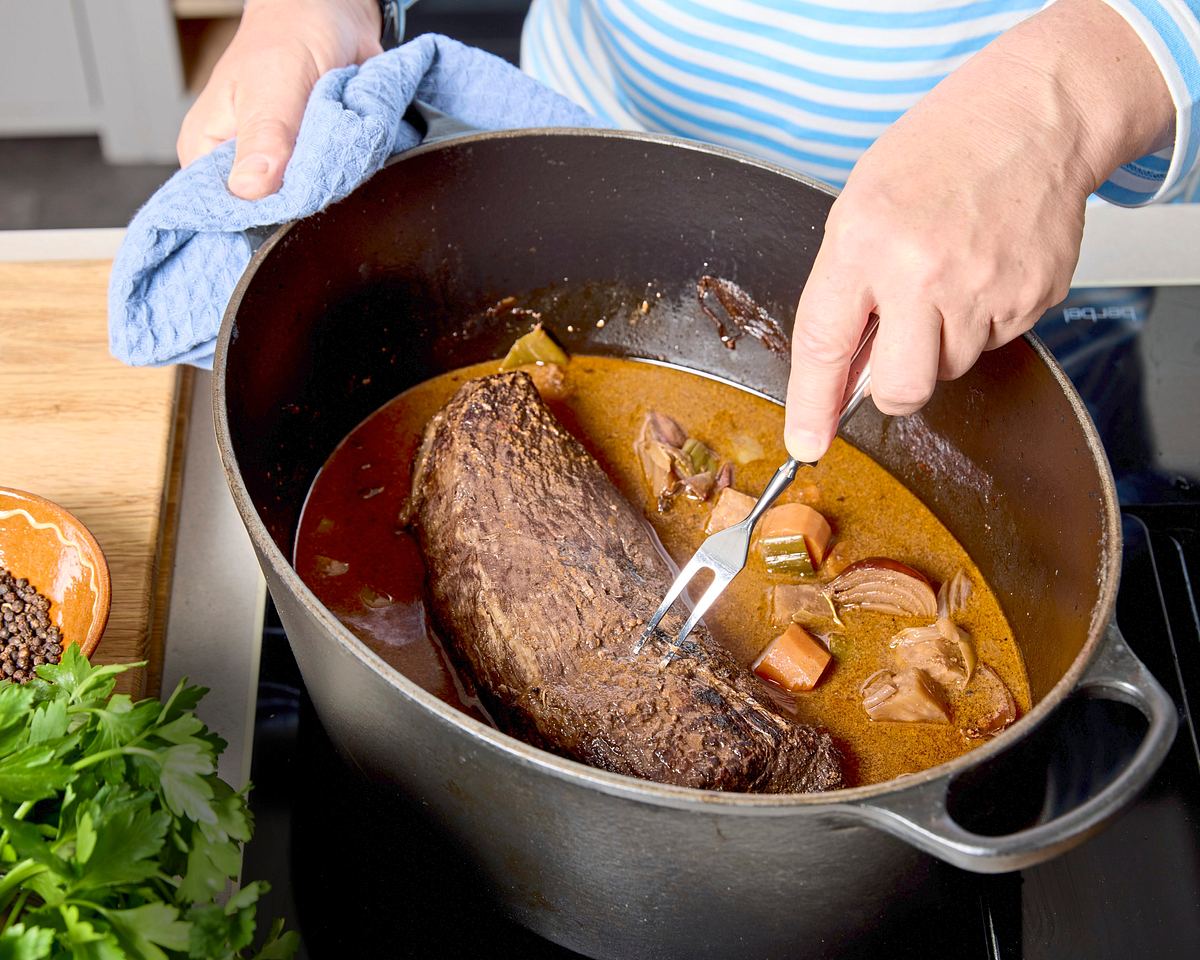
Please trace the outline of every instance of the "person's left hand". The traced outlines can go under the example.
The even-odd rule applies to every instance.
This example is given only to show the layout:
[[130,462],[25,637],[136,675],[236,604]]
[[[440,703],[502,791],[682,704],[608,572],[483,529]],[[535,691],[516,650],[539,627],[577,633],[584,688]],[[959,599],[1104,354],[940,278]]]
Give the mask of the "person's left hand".
[[[970,61],[912,108],[861,157],[827,219],[824,239],[799,302],[794,330],[785,437],[790,454],[805,463],[818,459],[831,443],[850,361],[871,311],[880,317],[871,357],[871,394],[881,412],[898,415],[914,413],[930,398],[938,380],[961,377],[984,351],[1000,346],[1030,329],[1046,309],[1066,296],[1080,249],[1086,199],[1118,164],[1160,146],[1173,121],[1173,104],[1155,64],[1123,19],[1098,0],[1061,0]],[[1141,57],[1122,57],[1116,81],[1131,93],[1113,92],[1077,59],[1102,39],[1116,49],[1138,48]],[[1075,48],[1059,43],[1070,26]],[[1084,27],[1071,26],[1082,15]]]
[[258,199],[279,190],[314,83],[327,71],[359,62],[380,52],[380,6],[373,0],[247,0],[238,30],[182,124],[176,145],[180,163],[184,167],[225,141],[236,137],[236,155],[227,186],[234,195],[249,200]]

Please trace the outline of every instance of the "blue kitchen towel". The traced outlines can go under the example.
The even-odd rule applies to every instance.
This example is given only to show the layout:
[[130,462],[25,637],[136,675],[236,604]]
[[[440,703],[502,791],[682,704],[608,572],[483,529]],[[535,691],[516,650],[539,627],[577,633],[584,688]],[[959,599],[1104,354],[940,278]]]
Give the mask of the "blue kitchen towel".
[[599,122],[586,111],[495,57],[442,36],[425,35],[357,66],[331,71],[317,82],[308,103],[280,192],[252,202],[231,195],[226,186],[235,146],[230,140],[170,178],[135,215],[115,259],[109,286],[110,350],[116,358],[133,365],[158,365],[182,362],[210,368],[223,310],[253,251],[246,231],[311,215],[343,197],[378,170],[390,156],[419,144],[421,133],[403,118],[414,99],[472,127],[489,130],[549,126],[596,126]]

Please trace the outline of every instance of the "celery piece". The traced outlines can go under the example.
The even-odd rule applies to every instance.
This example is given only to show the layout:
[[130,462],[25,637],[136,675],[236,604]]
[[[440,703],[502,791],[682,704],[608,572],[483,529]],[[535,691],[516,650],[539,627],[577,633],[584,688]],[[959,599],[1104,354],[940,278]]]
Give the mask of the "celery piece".
[[795,536],[764,539],[759,540],[760,550],[769,572],[776,575],[806,577],[812,576],[815,572],[804,536]]
[[831,654],[840,659],[849,654],[851,650],[851,646],[848,639],[844,634],[836,633],[831,633],[826,639],[826,644]]
[[551,337],[539,322],[531,332],[522,336],[515,341],[501,363],[500,370],[506,371],[530,364],[566,364],[569,359],[568,355]]
[[715,473],[720,465],[714,452],[702,443],[694,438],[689,438],[684,443],[682,449],[683,455],[690,460],[693,466],[693,475],[710,471]]

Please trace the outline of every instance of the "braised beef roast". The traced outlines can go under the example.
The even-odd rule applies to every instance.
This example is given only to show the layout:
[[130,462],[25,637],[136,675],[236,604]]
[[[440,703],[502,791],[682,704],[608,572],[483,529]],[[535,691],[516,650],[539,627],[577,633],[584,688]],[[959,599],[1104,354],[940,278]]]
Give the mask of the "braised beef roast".
[[[773,707],[759,682],[700,626],[688,653],[662,666],[663,639],[652,640],[639,657],[631,655],[632,644],[668,588],[673,575],[656,548],[645,519],[624,499],[597,463],[549,412],[525,372],[492,375],[466,384],[428,425],[415,467],[407,515],[425,554],[433,610],[438,624],[503,729],[529,743],[603,769],[665,783],[720,790],[778,792],[829,790],[842,784],[839,757],[828,733],[797,723]],[[682,624],[674,614],[664,620],[663,630],[673,636]]]

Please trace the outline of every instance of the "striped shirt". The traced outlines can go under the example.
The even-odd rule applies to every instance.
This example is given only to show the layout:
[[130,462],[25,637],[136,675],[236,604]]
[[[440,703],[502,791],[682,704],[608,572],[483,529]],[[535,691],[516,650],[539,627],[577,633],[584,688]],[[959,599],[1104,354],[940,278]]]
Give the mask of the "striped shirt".
[[[533,0],[522,39],[522,67],[536,78],[583,105],[614,127],[660,131],[732,147],[786,165],[841,187],[857,158],[890,124],[949,73],[993,39],[1046,5],[1040,0]],[[1106,199],[1128,207],[1165,199],[1197,199],[1200,191],[1200,0],[1103,0],[1130,23],[1159,64],[1176,106],[1176,138],[1172,147],[1120,167],[1097,192]]]

